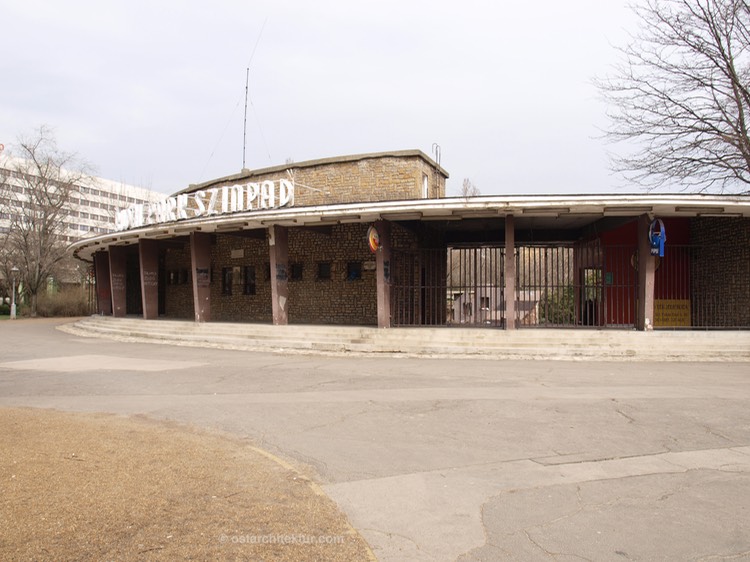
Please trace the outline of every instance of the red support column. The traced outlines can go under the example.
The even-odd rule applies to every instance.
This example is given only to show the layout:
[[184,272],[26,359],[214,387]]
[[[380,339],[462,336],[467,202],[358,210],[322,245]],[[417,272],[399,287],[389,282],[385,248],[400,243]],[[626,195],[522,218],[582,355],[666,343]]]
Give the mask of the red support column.
[[126,298],[127,276],[127,248],[122,246],[111,246],[109,249],[109,263],[112,313],[114,317],[125,317],[127,313]]
[[273,325],[288,325],[288,228],[279,226],[271,226],[268,231],[269,235],[272,303]]
[[641,215],[638,220],[637,236],[638,240],[638,296],[636,316],[636,329],[644,331],[653,329],[656,258],[650,254],[650,243],[648,235],[651,221],[647,215]]
[[144,319],[158,319],[158,307],[159,255],[158,242],[155,240],[144,239],[139,241],[140,276]]
[[191,259],[193,292],[195,319],[196,322],[205,322],[210,321],[210,290],[211,268],[211,238],[209,234],[198,232],[191,232],[190,237]]
[[516,327],[516,270],[515,247],[515,240],[514,217],[511,215],[505,217],[505,247],[504,270],[505,323],[506,330],[514,330]]
[[391,328],[391,294],[392,290],[391,281],[391,226],[389,222],[381,220],[375,223],[375,227],[378,233],[380,245],[376,253],[377,298],[378,328]]
[[97,312],[102,315],[112,316],[112,297],[109,262],[109,253],[106,251],[99,251],[94,254],[95,280],[97,303]]

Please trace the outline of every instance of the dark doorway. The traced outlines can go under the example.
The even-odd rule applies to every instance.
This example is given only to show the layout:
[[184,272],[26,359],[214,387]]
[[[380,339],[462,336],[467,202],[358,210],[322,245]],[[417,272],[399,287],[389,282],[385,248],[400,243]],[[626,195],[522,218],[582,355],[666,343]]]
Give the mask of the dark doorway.
[[126,314],[143,316],[143,309],[141,285],[139,255],[136,247],[133,248],[137,251],[128,251],[126,262]]

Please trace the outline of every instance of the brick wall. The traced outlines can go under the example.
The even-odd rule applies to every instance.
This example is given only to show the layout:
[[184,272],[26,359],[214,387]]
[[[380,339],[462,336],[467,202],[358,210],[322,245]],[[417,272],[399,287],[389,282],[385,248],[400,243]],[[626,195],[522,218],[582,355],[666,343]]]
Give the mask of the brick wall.
[[425,178],[427,183],[428,198],[440,198],[445,196],[445,182],[447,174],[436,166],[418,151],[406,151],[402,153],[363,155],[296,163],[243,173],[192,187],[188,191],[194,191],[227,185],[245,184],[249,182],[259,183],[266,180],[293,179],[295,184],[295,207],[348,203],[419,199],[423,198]]
[[[376,263],[374,255],[369,251],[366,235],[369,224],[344,224],[326,227],[289,229],[289,296],[288,305],[289,324],[312,324],[377,325]],[[269,273],[269,249],[266,231],[253,231],[252,237],[224,234],[216,235],[211,254],[211,317],[213,321],[233,321],[270,323],[272,319],[271,283]],[[192,281],[188,276],[191,268],[189,243],[182,247],[172,246],[166,249],[165,266],[168,282],[166,290],[166,316],[172,318],[193,318]],[[395,248],[417,248],[418,234],[393,223],[393,243]],[[255,268],[254,294],[245,294],[245,267]],[[226,268],[231,269],[231,295],[223,281]],[[293,269],[301,267],[301,279],[292,279]],[[328,266],[319,269],[321,263]],[[322,272],[326,278],[320,278]]]
[[750,218],[714,218],[702,217],[693,219],[690,226],[691,245],[695,246],[691,263],[691,310],[693,326],[739,327],[750,327]]
[[[269,273],[269,251],[265,232],[259,232],[261,239],[251,238],[235,235],[216,235],[216,242],[212,246],[211,262],[212,266],[211,293],[211,318],[215,321],[233,321],[270,323],[272,319],[271,287]],[[254,268],[255,280],[255,294],[245,294],[245,283],[246,267]],[[223,273],[226,268],[231,269],[231,294],[227,294],[224,285]]]
[[[290,323],[344,324],[355,325],[372,325],[377,323],[377,303],[375,257],[368,249],[366,235],[369,224],[347,224],[332,226],[330,234],[300,229],[289,229],[289,292],[288,311]],[[330,279],[318,279],[319,263],[330,264]],[[292,275],[294,264],[301,265],[301,279],[295,280]]]

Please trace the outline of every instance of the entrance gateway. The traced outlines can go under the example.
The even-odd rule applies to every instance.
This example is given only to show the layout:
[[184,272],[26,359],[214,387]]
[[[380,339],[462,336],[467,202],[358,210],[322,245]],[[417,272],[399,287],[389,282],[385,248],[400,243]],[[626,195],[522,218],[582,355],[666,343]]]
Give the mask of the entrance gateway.
[[661,328],[750,328],[750,198],[746,196],[669,195],[583,195],[445,197],[446,171],[420,151],[412,150],[331,158],[249,171],[186,188],[152,208],[121,209],[116,230],[73,244],[75,256],[94,264],[99,314],[218,321],[399,326],[469,326],[506,329],[552,327],[644,329]]

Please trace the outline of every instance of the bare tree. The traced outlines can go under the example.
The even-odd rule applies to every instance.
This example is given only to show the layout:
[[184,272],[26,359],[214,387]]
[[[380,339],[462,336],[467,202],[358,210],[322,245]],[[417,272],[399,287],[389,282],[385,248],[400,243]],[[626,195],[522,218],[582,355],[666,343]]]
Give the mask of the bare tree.
[[460,195],[463,197],[471,197],[481,195],[481,191],[473,184],[469,178],[464,178],[461,189]]
[[29,138],[20,138],[17,144],[18,153],[16,157],[10,158],[0,170],[0,213],[10,221],[8,232],[0,234],[0,249],[0,269],[8,271],[13,265],[19,269],[19,278],[23,293],[29,297],[31,316],[36,316],[37,296],[46,289],[49,278],[59,272],[61,264],[68,254],[64,234],[70,213],[76,212],[80,186],[90,180],[86,167],[74,155],[60,151],[49,128],[42,126]]
[[640,31],[631,37],[631,43],[620,50],[622,59],[609,78],[597,82],[610,107],[611,126],[606,136],[615,141],[634,141],[637,146],[631,153],[613,157],[613,168],[648,188],[677,183],[684,189],[703,192],[732,190],[750,185],[750,140],[748,136],[748,118],[750,111],[750,4],[743,0],[647,0],[644,5],[632,7],[639,19]]

